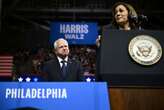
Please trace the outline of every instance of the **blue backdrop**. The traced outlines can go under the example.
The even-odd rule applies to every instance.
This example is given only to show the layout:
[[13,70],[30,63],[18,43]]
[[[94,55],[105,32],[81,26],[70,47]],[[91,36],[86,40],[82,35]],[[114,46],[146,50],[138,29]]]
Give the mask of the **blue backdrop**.
[[84,45],[88,44],[86,45],[91,45],[95,44],[96,39],[98,36],[98,30],[97,23],[88,23],[72,22],[52,22],[51,25],[50,39],[50,43],[53,44],[54,41],[59,38],[63,38],[68,39],[66,40],[70,43],[69,44],[83,45],[84,43]]
[[63,82],[64,83],[44,82],[40,82],[36,83],[32,82],[23,83],[11,82],[10,83],[6,82],[4,83],[0,83],[0,109],[2,110],[6,110],[10,109],[14,110],[16,108],[30,107],[35,108],[43,110],[110,110],[109,103],[108,98],[109,100],[107,87],[106,83],[100,82],[91,83],[81,82],[71,82],[67,83]]

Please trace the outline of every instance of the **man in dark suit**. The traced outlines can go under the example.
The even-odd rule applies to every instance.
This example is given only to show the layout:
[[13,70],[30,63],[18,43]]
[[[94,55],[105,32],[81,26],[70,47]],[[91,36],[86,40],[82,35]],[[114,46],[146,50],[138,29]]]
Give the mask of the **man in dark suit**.
[[61,38],[57,40],[54,43],[54,49],[55,57],[51,60],[45,63],[43,67],[44,74],[45,73],[47,73],[48,77],[47,76],[48,81],[80,81],[80,77],[82,73],[82,68],[80,62],[79,62],[75,60],[70,59],[68,56],[69,56],[69,52],[70,52],[68,43],[65,39]]

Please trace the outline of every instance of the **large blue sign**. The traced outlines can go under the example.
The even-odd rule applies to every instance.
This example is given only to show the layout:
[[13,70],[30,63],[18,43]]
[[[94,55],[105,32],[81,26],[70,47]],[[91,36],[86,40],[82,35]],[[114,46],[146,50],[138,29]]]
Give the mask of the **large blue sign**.
[[34,108],[38,110],[110,110],[109,103],[108,99],[109,99],[107,90],[107,86],[106,83],[100,82],[93,83],[79,82],[73,82],[67,83],[63,82],[59,83],[49,82],[39,82],[33,83],[35,82],[27,83],[7,82],[3,82],[5,83],[0,83],[0,109],[3,110],[15,110],[19,108]]
[[98,32],[97,23],[87,23],[71,22],[52,22],[51,27],[50,40],[50,42],[52,45],[54,41],[59,38],[63,38],[67,39],[68,43],[70,44],[74,44],[78,45],[77,44],[81,45],[82,44],[86,45],[87,44],[91,45],[95,44],[96,39],[98,36]]

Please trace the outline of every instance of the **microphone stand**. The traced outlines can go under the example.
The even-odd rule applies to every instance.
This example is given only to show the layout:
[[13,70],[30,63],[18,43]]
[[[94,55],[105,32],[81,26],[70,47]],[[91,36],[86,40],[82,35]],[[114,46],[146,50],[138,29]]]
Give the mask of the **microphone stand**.
[[148,21],[147,16],[143,15],[139,15],[137,16],[131,16],[130,15],[129,20],[137,26],[139,30],[142,30],[142,25],[144,21],[147,22]]

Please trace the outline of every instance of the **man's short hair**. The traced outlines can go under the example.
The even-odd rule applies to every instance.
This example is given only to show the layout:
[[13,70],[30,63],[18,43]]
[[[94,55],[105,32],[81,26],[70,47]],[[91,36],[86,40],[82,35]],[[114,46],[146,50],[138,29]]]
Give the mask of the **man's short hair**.
[[56,49],[58,45],[57,44],[58,42],[62,40],[63,41],[68,45],[67,39],[66,41],[64,38],[60,38],[58,39],[54,42],[54,49]]

